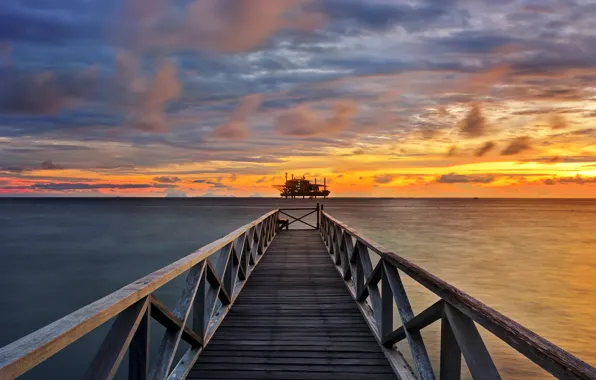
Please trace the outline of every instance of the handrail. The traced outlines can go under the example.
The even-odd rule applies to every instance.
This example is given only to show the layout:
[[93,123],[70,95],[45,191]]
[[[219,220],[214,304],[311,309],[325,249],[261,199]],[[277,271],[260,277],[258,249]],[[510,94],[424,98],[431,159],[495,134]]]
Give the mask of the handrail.
[[[128,348],[130,353],[129,379],[167,379],[184,378],[232,305],[250,274],[275,236],[279,210],[275,209],[225,236],[201,248],[189,255],[122,288],[0,349],[0,379],[10,379],[21,375],[109,320],[115,317],[114,323],[92,362],[85,378],[112,378]],[[188,270],[188,275],[180,298],[173,311],[169,311],[157,299],[153,293],[162,286],[181,275]],[[161,342],[158,355],[149,372],[148,351],[149,344],[148,325],[149,315],[168,328]],[[174,369],[170,370],[180,339],[190,342],[191,346]],[[193,313],[193,329],[185,327],[192,307]],[[218,309],[218,298],[222,306]]]
[[[288,220],[284,223],[284,227],[289,230],[289,226],[295,223],[300,223],[305,225],[313,229],[318,230],[319,228],[319,221],[321,206],[318,202],[315,207],[307,207],[287,208],[283,208],[279,209],[279,214],[284,215],[293,220]],[[311,223],[305,221],[304,218],[316,213],[316,225],[312,225]],[[299,217],[289,214],[285,211],[303,211],[308,212]]]
[[[438,320],[442,320],[441,337],[441,356],[440,379],[460,379],[461,352],[474,378],[499,379],[499,374],[474,324],[478,323],[542,368],[559,379],[596,379],[596,369],[578,358],[467,294],[363,235],[322,210],[321,215],[321,235],[338,269],[350,291],[359,304],[379,342],[386,348],[391,348],[400,340],[407,339],[413,354],[414,363],[421,379],[435,379],[420,330]],[[403,272],[441,298],[439,302],[419,314],[414,316],[398,272]],[[393,331],[393,304],[394,300],[403,326]],[[368,252],[369,248],[381,257],[378,265],[373,269]],[[382,289],[380,293],[377,284],[382,280]]]

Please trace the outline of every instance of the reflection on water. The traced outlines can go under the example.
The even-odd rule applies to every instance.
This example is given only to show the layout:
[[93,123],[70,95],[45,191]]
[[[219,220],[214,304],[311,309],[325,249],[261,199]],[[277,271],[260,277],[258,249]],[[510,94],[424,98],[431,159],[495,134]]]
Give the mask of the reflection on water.
[[[377,207],[384,212],[367,211],[346,207],[342,204],[326,207],[330,213],[360,230],[366,235],[449,282],[591,364],[596,364],[596,327],[592,322],[596,314],[596,235],[592,233],[596,220],[596,201],[571,200],[383,200]],[[505,379],[547,378],[544,372],[487,332],[483,333],[492,356]],[[413,308],[418,312],[435,302],[438,298],[403,275]],[[435,365],[438,365],[438,325],[423,334]]]
[[[596,365],[596,327],[592,323],[596,313],[596,235],[592,232],[596,221],[596,201],[570,200],[331,199],[324,202],[326,210],[397,253],[439,276],[593,365]],[[0,321],[0,345],[4,345],[176,259],[250,221],[276,206],[305,206],[315,204],[314,200],[242,199],[131,200],[0,200]],[[82,340],[77,348],[67,350],[30,373],[27,378],[47,378],[46,373],[57,373],[68,366],[69,372],[60,378],[77,378],[94,352],[94,342],[102,338],[100,333]],[[483,332],[492,355],[504,379],[546,378],[544,373],[509,347]],[[418,313],[437,299],[430,292],[403,276],[414,310]],[[438,327],[433,326],[423,334],[434,363],[438,367]],[[174,285],[162,289],[165,302],[173,302],[179,290]],[[400,345],[406,354],[408,347]]]

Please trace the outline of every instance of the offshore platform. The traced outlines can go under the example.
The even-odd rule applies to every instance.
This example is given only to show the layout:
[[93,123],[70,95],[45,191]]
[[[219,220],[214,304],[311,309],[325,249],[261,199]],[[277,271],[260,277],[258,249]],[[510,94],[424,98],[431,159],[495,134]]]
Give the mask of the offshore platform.
[[317,179],[315,178],[314,184],[307,180],[305,176],[301,178],[294,178],[294,174],[288,181],[288,172],[284,175],[286,180],[284,185],[273,185],[273,187],[280,191],[280,196],[287,198],[294,198],[302,196],[304,198],[308,197],[313,198],[321,197],[326,198],[330,193],[327,187],[325,177],[323,184],[317,184]]

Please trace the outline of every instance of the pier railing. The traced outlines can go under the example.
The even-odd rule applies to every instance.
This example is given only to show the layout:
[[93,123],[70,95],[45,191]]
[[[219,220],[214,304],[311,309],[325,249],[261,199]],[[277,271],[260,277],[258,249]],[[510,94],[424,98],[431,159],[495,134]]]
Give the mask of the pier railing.
[[[370,327],[396,372],[404,378],[410,378],[402,358],[394,347],[397,342],[406,339],[410,348],[414,365],[420,380],[435,379],[435,374],[420,331],[438,320],[441,324],[440,365],[440,380],[460,379],[462,354],[473,379],[501,379],[499,373],[479,333],[475,323],[482,326],[558,379],[596,379],[596,369],[517,323],[458,289],[385,248],[323,211],[320,218],[321,224],[320,232],[334,263]],[[439,301],[417,315],[414,314],[400,276],[400,271],[440,297]],[[393,330],[394,303],[403,326]],[[369,252],[378,255],[379,260],[374,268]]]
[[[265,215],[185,257],[130,284],[111,294],[5,347],[0,349],[0,379],[12,379],[24,373],[114,317],[114,322],[86,372],[84,379],[112,379],[127,351],[129,356],[129,380],[184,379],[230,309],[251,273],[275,236],[279,210],[273,210]],[[187,272],[185,283],[175,307],[171,311],[153,294],[157,289]],[[154,361],[149,363],[149,317],[167,328]],[[181,339],[191,345],[172,370],[173,362]],[[186,325],[192,314],[192,328]]]

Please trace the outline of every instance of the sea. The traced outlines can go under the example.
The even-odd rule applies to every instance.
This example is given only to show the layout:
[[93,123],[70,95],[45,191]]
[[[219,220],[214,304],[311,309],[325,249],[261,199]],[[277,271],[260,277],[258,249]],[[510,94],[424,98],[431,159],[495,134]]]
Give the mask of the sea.
[[[184,256],[275,208],[294,207],[311,207],[320,202],[327,212],[405,258],[419,265],[592,365],[596,364],[596,200],[550,199],[406,199],[336,198],[324,199],[208,198],[166,199],[112,198],[95,199],[41,198],[0,198],[0,347],[5,345],[134,281]],[[27,373],[23,379],[80,379],[108,328],[106,324]],[[548,379],[546,373],[507,345],[480,328],[489,350],[504,379]],[[436,301],[437,297],[404,275],[404,283],[415,312],[419,312]],[[439,327],[433,325],[424,330],[423,337],[435,368],[439,366]],[[163,287],[157,294],[171,306],[180,292],[181,278]],[[152,341],[158,342],[162,331],[152,325]],[[410,354],[406,343],[398,345],[407,359]],[[123,379],[127,364],[125,359],[118,377]]]

